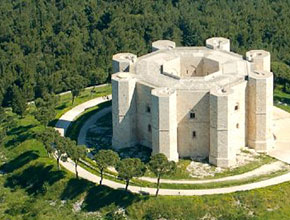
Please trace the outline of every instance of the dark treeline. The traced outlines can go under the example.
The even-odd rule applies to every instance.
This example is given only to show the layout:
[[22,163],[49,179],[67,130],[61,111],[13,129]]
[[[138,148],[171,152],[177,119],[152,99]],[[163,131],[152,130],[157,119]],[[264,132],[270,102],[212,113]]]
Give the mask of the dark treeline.
[[0,0],[0,103],[8,106],[13,98],[13,92],[20,94],[23,99],[28,100],[43,96],[48,93],[56,93],[70,89],[78,82],[84,86],[102,83],[110,79],[111,58],[114,53],[126,51],[141,55],[149,51],[151,42],[158,39],[169,39],[174,41],[179,45],[204,45],[205,39],[214,36],[223,36],[231,39],[232,50],[243,54],[250,49],[265,49],[271,52],[273,60],[289,67],[290,63],[290,15],[290,0],[284,0],[207,0],[112,0]]

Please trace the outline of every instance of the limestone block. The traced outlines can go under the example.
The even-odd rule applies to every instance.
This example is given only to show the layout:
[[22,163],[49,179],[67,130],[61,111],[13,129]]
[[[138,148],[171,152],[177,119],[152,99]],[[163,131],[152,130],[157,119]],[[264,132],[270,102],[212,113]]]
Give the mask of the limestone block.
[[270,59],[271,61],[270,53],[266,51],[262,50],[251,50],[246,53],[246,58],[251,64],[251,70],[254,71],[266,71],[270,72]]
[[152,50],[153,52],[159,50],[171,49],[176,47],[176,46],[175,42],[167,40],[159,40],[152,43]]
[[137,60],[137,56],[131,53],[118,53],[113,56],[113,64],[112,62],[113,69],[113,73],[122,72],[130,72],[134,71],[132,69],[134,62],[135,64]]
[[229,52],[230,50],[230,40],[226,38],[220,37],[212,37],[214,38],[210,38],[206,40],[206,47],[211,49],[227,51]]
[[168,158],[170,160],[178,161],[177,142],[177,131],[176,108],[176,92],[174,89],[164,88],[158,88],[153,90],[152,91],[152,125],[153,129],[152,140],[152,145],[153,153],[164,153]]

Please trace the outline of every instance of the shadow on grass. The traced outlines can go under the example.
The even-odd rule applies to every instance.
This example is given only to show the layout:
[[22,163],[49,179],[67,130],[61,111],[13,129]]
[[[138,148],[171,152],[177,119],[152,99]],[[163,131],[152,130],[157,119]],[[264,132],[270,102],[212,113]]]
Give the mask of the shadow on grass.
[[25,141],[34,137],[34,134],[30,133],[22,133],[24,134],[20,134],[15,137],[12,137],[14,138],[10,140],[5,143],[5,147],[7,148],[11,148],[15,147],[21,143]]
[[77,197],[81,194],[87,191],[92,187],[94,186],[94,184],[86,180],[82,179],[70,179],[67,184],[65,188],[60,197],[62,201],[63,200],[71,200]]
[[100,186],[95,186],[89,189],[89,190],[86,197],[85,198],[82,209],[86,211],[96,211],[100,209],[109,205],[113,204],[120,207],[125,208],[132,204],[141,200],[144,200],[150,198],[147,196],[142,196],[128,192],[127,192],[122,189],[118,190],[114,190],[106,186],[102,186],[98,185]]
[[66,108],[67,107],[68,107],[66,103],[64,103],[60,105],[55,108],[57,110],[62,110]]
[[31,129],[32,128],[36,126],[32,125],[28,125],[26,126],[21,126],[14,128],[9,131],[8,130],[8,135],[20,135],[18,134],[24,133]]
[[56,182],[63,178],[65,174],[63,171],[57,171],[53,170],[53,166],[52,165],[46,166],[42,163],[36,165],[28,167],[28,168],[24,170],[20,173],[15,174],[7,178],[6,182],[5,182],[4,186],[13,189],[21,188],[24,189],[30,195],[45,194],[47,185],[52,185]]
[[0,167],[0,170],[4,170],[3,171],[8,173],[18,169],[20,168],[31,161],[36,159],[40,156],[34,151],[26,151],[14,159],[4,164]]
[[14,147],[23,142],[26,140],[33,138],[35,134],[31,131],[29,130],[35,127],[34,125],[29,125],[27,126],[21,126],[14,128],[7,132],[8,137],[9,136],[12,136],[13,138],[6,142],[5,145],[6,148],[10,148]]

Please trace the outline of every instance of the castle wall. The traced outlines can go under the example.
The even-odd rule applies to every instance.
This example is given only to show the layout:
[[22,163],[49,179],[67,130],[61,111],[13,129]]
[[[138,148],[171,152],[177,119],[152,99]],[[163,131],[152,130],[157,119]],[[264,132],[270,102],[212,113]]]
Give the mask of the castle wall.
[[[209,153],[209,97],[208,92],[203,91],[199,92],[195,92],[188,90],[179,90],[177,93],[177,119],[178,127],[177,131],[178,139],[178,150],[180,157],[197,157],[204,158],[208,157]],[[190,113],[194,113],[195,117],[192,119]]]
[[113,71],[118,73],[112,75],[113,99],[112,103],[113,119],[113,137],[112,141],[113,147],[117,149],[141,144],[152,149],[153,154],[163,153],[171,160],[177,161],[178,157],[209,158],[210,163],[222,167],[228,167],[236,163],[236,155],[242,147],[247,145],[261,152],[266,152],[273,146],[272,125],[273,85],[273,75],[270,71],[270,53],[262,50],[253,50],[246,53],[246,61],[240,55],[230,52],[230,40],[223,38],[211,38],[206,41],[207,48],[175,48],[175,43],[170,41],[157,41],[152,44],[153,53],[137,58],[135,54],[125,53],[113,55]]
[[112,144],[115,149],[130,147],[135,145],[137,141],[136,132],[136,94],[135,90],[136,86],[136,80],[128,74],[124,73],[119,73],[112,76],[112,111],[113,133]]
[[246,95],[247,81],[244,81],[232,87],[233,93],[232,97],[229,101],[229,105],[230,121],[229,128],[231,132],[231,146],[236,149],[234,151],[239,152],[241,148],[246,146]]
[[[135,132],[137,133],[138,142],[142,145],[147,147],[152,148],[152,109],[151,92],[153,88],[153,87],[146,84],[141,83],[143,82],[138,82],[137,85],[137,100],[136,104],[137,108],[137,128]],[[149,129],[150,125],[151,127],[151,132]]]

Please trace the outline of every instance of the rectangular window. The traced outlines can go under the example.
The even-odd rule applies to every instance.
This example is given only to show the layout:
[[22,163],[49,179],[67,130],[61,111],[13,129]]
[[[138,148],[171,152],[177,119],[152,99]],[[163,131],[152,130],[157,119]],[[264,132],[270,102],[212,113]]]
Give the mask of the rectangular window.
[[146,108],[146,112],[149,113],[151,112],[151,110],[150,106],[147,106]]
[[236,112],[239,108],[239,104],[236,104],[235,106],[235,110]]
[[196,136],[196,131],[193,131],[192,133],[192,137],[195,138]]
[[190,118],[193,119],[195,118],[195,113],[191,112],[190,114]]
[[150,123],[148,126],[148,132],[151,132],[152,130]]

